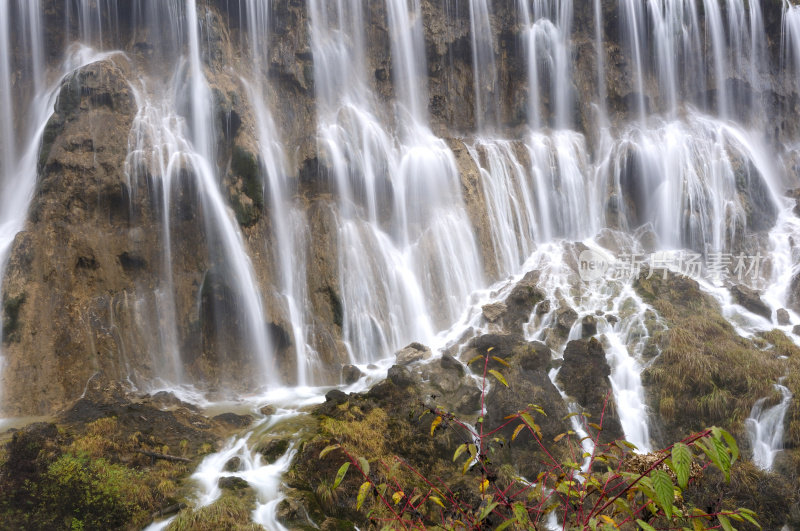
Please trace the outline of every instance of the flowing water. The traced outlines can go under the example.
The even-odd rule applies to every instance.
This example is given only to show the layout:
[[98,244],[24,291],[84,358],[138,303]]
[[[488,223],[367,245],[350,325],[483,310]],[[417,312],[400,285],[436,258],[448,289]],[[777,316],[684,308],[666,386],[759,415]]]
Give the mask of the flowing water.
[[[610,259],[622,252],[695,251],[705,257],[753,250],[771,255],[771,270],[760,287],[772,312],[787,306],[798,261],[792,242],[800,236],[800,223],[783,194],[797,184],[788,169],[800,151],[800,138],[779,143],[765,115],[762,92],[772,80],[761,3],[742,0],[620,0],[612,6],[593,0],[591,46],[597,55],[589,75],[596,86],[588,97],[579,87],[573,1],[519,0],[512,5],[519,23],[518,46],[526,85],[523,124],[505,130],[501,69],[508,66],[491,1],[467,2],[469,56],[474,129],[462,140],[480,181],[471,196],[449,139],[436,135],[430,110],[424,1],[384,0],[390,73],[379,77],[373,59],[375,33],[368,31],[377,4],[344,0],[308,0],[308,53],[313,63],[315,110],[313,129],[318,166],[330,186],[341,338],[347,357],[369,374],[359,385],[378,377],[392,353],[413,340],[441,348],[466,331],[485,331],[480,305],[502,298],[517,279],[534,268],[552,309],[526,323],[527,339],[545,340],[559,308],[569,306],[580,316],[569,337],[580,338],[580,319],[600,311],[597,335],[605,347],[617,409],[626,438],[644,452],[652,448],[651,422],[640,371],[652,360],[644,352],[655,312],[637,296],[629,278],[588,284],[577,278],[575,241]],[[239,96],[247,101],[258,157],[258,177],[270,226],[268,237],[240,228],[225,192],[219,125],[215,115],[214,16],[204,1],[140,0],[125,6],[115,0],[65,0],[64,53],[46,49],[42,1],[0,0],[0,264],[6,264],[15,235],[23,228],[36,183],[39,145],[63,77],[87,64],[116,55],[131,42],[149,42],[150,53],[129,53],[137,112],[130,135],[125,171],[132,196],[158,191],[161,254],[159,286],[130,296],[140,327],[147,331],[151,374],[130,373],[138,389],[166,388],[202,394],[203,383],[185,371],[186,348],[180,325],[188,304],[179,295],[177,269],[182,260],[175,218],[186,177],[193,183],[210,264],[225,278],[236,304],[232,311],[251,379],[247,390],[264,394],[291,385],[317,396],[339,381],[339,374],[327,374],[317,347],[309,249],[315,239],[294,173],[293,153],[275,116],[283,96],[270,71],[281,50],[272,48],[271,36],[279,25],[271,0],[240,0],[235,11],[247,69],[230,66]],[[260,493],[254,520],[275,530],[279,480],[292,455],[266,466],[252,449],[271,421],[264,423],[206,460],[196,472],[201,506],[215,500],[219,477],[236,474]],[[769,469],[782,445],[784,417],[792,397],[780,384],[781,402],[765,409],[765,398],[754,405],[748,422],[757,466]],[[785,3],[780,47],[788,82],[800,88],[800,7]],[[720,282],[701,285],[722,304],[723,312],[745,336],[777,325],[734,304]],[[617,20],[627,79],[607,80],[616,58],[606,54],[608,14]],[[279,347],[267,326],[280,318],[285,320],[294,360],[288,373],[277,370]],[[223,472],[224,464],[235,455],[245,464],[240,472]],[[550,342],[555,358],[562,356],[564,345]],[[478,241],[476,222],[484,224],[484,241]],[[614,83],[630,84],[626,98]],[[590,118],[581,115],[582,104],[591,104]],[[742,78],[755,90],[740,88]],[[123,7],[129,28],[122,29]]]
[[766,398],[759,399],[754,406],[747,421],[747,427],[753,451],[753,461],[758,467],[768,470],[772,468],[776,456],[783,448],[784,420],[793,397],[791,392],[782,385],[776,384],[775,388],[781,395],[781,401],[771,406],[765,407]]

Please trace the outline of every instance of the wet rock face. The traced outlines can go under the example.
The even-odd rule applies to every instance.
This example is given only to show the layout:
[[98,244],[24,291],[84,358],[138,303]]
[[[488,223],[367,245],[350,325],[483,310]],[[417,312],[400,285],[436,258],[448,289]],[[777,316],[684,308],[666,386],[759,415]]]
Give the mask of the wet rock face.
[[563,363],[558,375],[558,380],[564,392],[578,402],[591,416],[592,421],[599,424],[599,420],[603,417],[603,434],[608,440],[612,440],[624,437],[618,417],[615,411],[614,399],[609,378],[611,370],[606,360],[604,350],[600,342],[595,339],[570,341],[567,345],[563,357]]
[[[4,414],[47,413],[79,395],[92,374],[101,370],[112,378],[121,376],[120,346],[111,327],[114,312],[123,311],[119,297],[124,291],[134,292],[135,277],[131,261],[123,257],[137,256],[137,264],[157,262],[160,250],[154,245],[133,246],[127,239],[130,228],[129,190],[123,170],[128,136],[136,109],[127,78],[127,64],[123,58],[111,58],[85,67],[66,79],[56,102],[54,114],[46,128],[39,159],[41,173],[25,230],[16,237],[3,283],[4,327],[4,352],[7,362],[2,378]],[[124,322],[126,317],[117,315],[118,322]]]
[[738,285],[731,286],[730,291],[737,303],[750,311],[767,319],[771,319],[772,311],[762,300],[758,292],[746,286]]

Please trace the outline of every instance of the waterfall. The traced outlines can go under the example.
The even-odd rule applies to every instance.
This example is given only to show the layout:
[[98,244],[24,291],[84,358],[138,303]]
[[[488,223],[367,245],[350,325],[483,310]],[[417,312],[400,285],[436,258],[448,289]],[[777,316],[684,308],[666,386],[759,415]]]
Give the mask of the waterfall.
[[530,96],[529,107],[529,125],[534,129],[539,129],[543,124],[541,114],[543,95],[540,95],[540,87],[550,85],[547,95],[552,104],[552,126],[562,130],[570,125],[572,101],[570,37],[571,33],[572,1],[549,3],[534,2],[533,9],[528,6],[527,0],[520,0],[522,19],[525,29],[523,34],[528,58],[528,72]]
[[783,448],[784,420],[793,397],[791,392],[784,385],[775,384],[775,390],[781,394],[781,402],[765,408],[766,398],[759,399],[754,405],[746,422],[747,429],[753,451],[753,462],[760,468],[767,470],[772,468],[776,456]]
[[495,55],[495,48],[494,35],[491,25],[491,10],[488,0],[469,0],[474,92],[475,103],[474,108],[476,130],[481,131],[487,128],[492,128],[497,125],[499,118],[499,105],[497,89],[498,77]]
[[[6,267],[16,235],[34,224],[28,210],[37,185],[41,142],[64,77],[95,61],[119,62],[136,104],[122,169],[133,221],[112,237],[134,240],[136,216],[155,218],[143,240],[154,248],[150,274],[109,295],[96,285],[86,289],[95,298],[112,297],[131,318],[114,323],[121,373],[140,391],[194,389],[230,396],[285,387],[339,385],[342,365],[383,363],[412,340],[439,347],[462,339],[451,337],[481,293],[536,268],[548,299],[572,307],[582,318],[603,309],[598,336],[605,347],[616,408],[626,437],[643,450],[651,448],[651,421],[642,380],[648,305],[636,295],[630,278],[590,286],[575,279],[573,244],[609,253],[651,249],[711,253],[772,252],[763,298],[773,311],[788,305],[796,264],[797,218],[788,206],[784,190],[797,187],[793,158],[800,152],[791,124],[779,124],[773,107],[784,106],[788,116],[800,84],[800,7],[784,2],[779,65],[771,65],[773,46],[765,28],[774,14],[764,3],[741,0],[621,0],[613,3],[540,0],[447,2],[445,20],[435,20],[437,5],[419,0],[310,0],[285,6],[269,0],[210,2],[194,0],[63,0],[45,14],[41,0],[0,0],[0,265]],[[791,397],[778,385],[784,400],[768,408],[765,399],[754,405],[749,423],[756,464],[768,469],[782,444],[784,416]],[[253,185],[259,219],[250,224],[238,219],[235,191]],[[253,161],[252,183],[232,183],[234,150],[246,148]],[[527,339],[546,339],[556,309],[524,324]],[[274,499],[264,500],[255,519],[274,523]],[[250,455],[240,438],[222,452]],[[316,207],[330,214],[323,230],[312,216]],[[325,293],[314,283],[325,259]],[[236,112],[242,136],[230,135]],[[463,115],[463,123],[447,123],[451,115]],[[185,248],[189,231],[198,248]],[[610,312],[621,314],[618,323],[604,318]],[[221,335],[206,342],[206,328]],[[197,216],[181,219],[184,207]]]
[[[460,198],[459,177],[453,156],[443,141],[431,135],[421,109],[414,110],[422,94],[414,82],[400,81],[399,93],[412,118],[408,122],[401,113],[398,117],[406,136],[398,137],[387,125],[388,118],[379,113],[361,61],[364,57],[363,14],[357,3],[312,1],[310,5],[312,44],[315,60],[320,149],[328,162],[337,191],[339,206],[339,263],[343,313],[343,334],[354,362],[364,362],[386,354],[415,339],[431,340],[436,329],[460,313],[462,302],[474,286],[482,284],[477,248]],[[402,3],[388,6],[393,46],[399,59],[394,68],[421,71],[419,32],[413,28],[419,8]]]

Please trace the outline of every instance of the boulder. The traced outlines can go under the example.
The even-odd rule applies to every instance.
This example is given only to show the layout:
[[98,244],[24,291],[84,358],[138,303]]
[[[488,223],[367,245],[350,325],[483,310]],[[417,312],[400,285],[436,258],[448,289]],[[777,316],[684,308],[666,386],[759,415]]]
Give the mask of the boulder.
[[[595,338],[570,341],[567,345],[563,357],[563,363],[557,377],[559,383],[566,394],[576,400],[592,417],[592,422],[599,423],[602,413],[603,417],[603,432],[607,441],[623,437],[622,429],[615,411],[611,385],[608,378],[611,371],[606,359],[604,350],[600,342]],[[603,406],[609,396],[607,408],[603,414]]]
[[397,352],[395,356],[398,365],[407,365],[419,361],[429,359],[432,354],[430,348],[419,343],[414,342]]
[[482,306],[482,313],[484,317],[488,322],[493,323],[497,322],[507,311],[508,309],[505,303],[501,302],[497,302]]
[[577,312],[570,307],[563,307],[558,310],[556,316],[556,328],[567,335],[570,331],[573,325],[578,318]]
[[250,488],[248,482],[241,478],[233,476],[227,476],[219,478],[218,483],[219,488],[225,490],[241,490]]
[[213,417],[212,420],[219,422],[219,423],[227,425],[233,428],[245,428],[252,423],[253,419],[252,415],[239,415],[234,413],[228,412]]
[[352,384],[356,382],[360,379],[363,374],[359,368],[351,364],[343,365],[342,372],[342,378],[345,384]]
[[597,319],[591,315],[586,315],[582,320],[582,337],[585,338],[593,336],[597,334]]
[[767,319],[771,319],[772,315],[771,309],[763,302],[758,292],[746,286],[735,284],[729,288],[730,291],[736,303],[742,306],[748,310]]
[[777,321],[780,326],[787,326],[791,324],[791,321],[789,313],[786,309],[782,308],[777,310],[776,318],[777,316]]

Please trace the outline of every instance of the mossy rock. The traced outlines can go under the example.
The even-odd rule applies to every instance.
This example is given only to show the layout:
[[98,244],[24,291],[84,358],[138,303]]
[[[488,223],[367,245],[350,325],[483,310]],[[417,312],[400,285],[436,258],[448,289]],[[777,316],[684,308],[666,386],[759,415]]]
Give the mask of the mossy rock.
[[225,490],[220,498],[213,503],[205,507],[183,511],[178,516],[167,528],[168,531],[215,531],[225,529],[235,529],[241,531],[254,531],[263,530],[263,527],[252,522],[252,512],[256,506],[254,493],[249,489],[241,489],[239,490]]
[[11,296],[5,295],[3,303],[3,342],[7,344],[13,342],[20,342],[20,329],[21,325],[20,316],[21,309],[26,300],[26,293],[15,296]]

